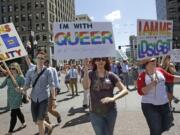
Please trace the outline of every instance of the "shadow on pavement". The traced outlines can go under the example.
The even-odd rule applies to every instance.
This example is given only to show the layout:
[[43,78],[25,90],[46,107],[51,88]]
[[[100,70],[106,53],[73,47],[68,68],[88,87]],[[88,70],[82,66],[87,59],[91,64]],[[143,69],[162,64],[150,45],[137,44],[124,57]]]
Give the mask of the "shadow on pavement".
[[57,95],[60,95],[68,93],[70,91],[64,91],[66,92],[61,92]]
[[89,114],[87,113],[85,114],[84,114],[67,122],[64,124],[62,128],[64,128],[77,125],[80,124],[86,123],[90,122]]
[[67,115],[70,116],[71,116],[77,113],[88,113],[90,111],[86,111],[83,107],[75,108],[71,107],[69,110]]
[[17,132],[27,127],[27,126],[23,127],[20,127],[14,130],[13,133]]
[[0,114],[3,114],[9,111],[10,110],[6,107],[0,107]]
[[135,91],[138,89],[136,88],[131,88],[133,89],[130,88],[128,89],[130,92]]
[[3,110],[5,111],[0,111],[0,115],[5,113],[9,111],[10,110]]
[[73,98],[74,97],[69,97],[71,98],[65,98],[57,101],[57,102],[61,102],[69,100]]

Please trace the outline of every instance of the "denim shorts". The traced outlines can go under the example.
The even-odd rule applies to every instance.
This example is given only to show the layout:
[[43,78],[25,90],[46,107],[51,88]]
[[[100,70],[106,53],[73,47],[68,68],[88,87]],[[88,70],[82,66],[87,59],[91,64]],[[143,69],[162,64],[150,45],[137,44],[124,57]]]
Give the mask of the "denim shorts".
[[40,121],[44,120],[46,115],[48,112],[48,99],[46,99],[40,102],[34,102],[32,99],[31,106],[31,111],[33,120],[35,123],[40,120]]

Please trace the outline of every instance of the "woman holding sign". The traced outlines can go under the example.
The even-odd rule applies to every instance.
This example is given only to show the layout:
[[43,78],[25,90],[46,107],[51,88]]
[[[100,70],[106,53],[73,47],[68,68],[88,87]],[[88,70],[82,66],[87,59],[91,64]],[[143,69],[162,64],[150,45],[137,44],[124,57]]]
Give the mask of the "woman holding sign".
[[[88,72],[88,60],[85,60],[84,75],[82,83],[85,90],[90,90],[90,120],[96,134],[97,135],[113,135],[113,132],[117,114],[117,111],[115,105],[115,101],[120,98],[126,95],[128,92],[125,86],[123,85],[118,76],[111,72],[110,71],[110,63],[108,58],[94,58],[92,61],[92,71]],[[114,88],[117,87],[120,92],[116,95],[113,94]]]
[[160,135],[165,131],[169,130],[169,129],[172,125],[172,115],[170,111],[169,103],[167,95],[165,83],[167,82],[169,83],[180,82],[180,76],[176,76],[171,74],[167,72],[163,69],[156,66],[156,59],[154,58],[150,58],[141,61],[141,64],[143,64],[145,68],[145,71],[141,73],[140,74],[137,81],[138,93],[142,96],[141,105],[143,113],[145,117],[150,130],[150,135]]
[[[9,131],[6,135],[11,135],[13,131],[17,121],[17,116],[22,124],[20,128],[25,128],[26,126],[24,116],[22,112],[21,111],[20,107],[22,103],[22,94],[16,91],[16,87],[13,82],[10,76],[8,76],[3,82],[0,86],[1,89],[5,87],[6,86],[8,87],[7,92],[8,90],[8,99],[9,105],[11,112],[11,117]],[[21,86],[25,85],[24,84],[24,78],[22,74],[22,72],[18,63],[12,63],[11,65],[10,63],[10,68],[9,68],[18,85]]]

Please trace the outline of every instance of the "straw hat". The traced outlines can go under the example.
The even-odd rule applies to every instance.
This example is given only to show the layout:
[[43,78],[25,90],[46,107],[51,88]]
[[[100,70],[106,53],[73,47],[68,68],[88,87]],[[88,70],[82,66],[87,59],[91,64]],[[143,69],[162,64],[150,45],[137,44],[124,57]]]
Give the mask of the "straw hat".
[[154,61],[157,59],[155,58],[147,58],[149,59],[144,59],[140,61],[141,66],[142,65],[145,65],[149,62]]

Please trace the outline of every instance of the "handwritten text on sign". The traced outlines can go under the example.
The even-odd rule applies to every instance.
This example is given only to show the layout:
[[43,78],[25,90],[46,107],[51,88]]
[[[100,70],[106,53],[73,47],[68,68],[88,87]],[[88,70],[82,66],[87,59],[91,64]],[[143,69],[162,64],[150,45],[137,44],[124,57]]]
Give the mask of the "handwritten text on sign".
[[172,35],[173,23],[170,21],[162,21],[144,20],[138,20],[138,35],[137,39],[138,43],[138,59],[142,59],[150,57],[155,57],[169,54],[171,50],[172,46]]
[[[114,56],[115,54],[115,47],[114,42],[112,29],[112,25],[111,23],[103,22],[77,22],[71,23],[55,23],[53,28],[55,47],[55,58],[60,59],[77,59],[82,58],[103,57],[107,57]],[[100,48],[101,52],[98,52]],[[59,51],[60,52],[62,53],[60,55]]]
[[3,61],[9,60],[21,57],[27,55],[27,54],[21,41],[15,29],[13,24],[11,23],[6,23],[8,24],[0,25],[0,60]]

